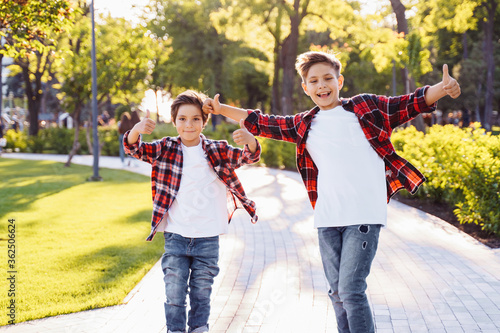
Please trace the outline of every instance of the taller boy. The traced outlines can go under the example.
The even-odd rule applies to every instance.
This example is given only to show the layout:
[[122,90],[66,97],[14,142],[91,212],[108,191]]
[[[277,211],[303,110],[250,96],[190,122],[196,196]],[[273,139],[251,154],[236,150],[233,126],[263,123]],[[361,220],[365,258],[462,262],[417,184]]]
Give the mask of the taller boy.
[[387,223],[387,202],[398,190],[405,188],[413,195],[425,179],[417,169],[397,154],[390,140],[392,130],[421,114],[434,111],[438,100],[447,95],[455,98],[460,95],[460,88],[456,80],[449,76],[447,66],[443,66],[443,81],[433,86],[425,86],[408,95],[391,97],[363,94],[343,100],[338,96],[344,81],[339,60],[332,54],[321,52],[308,52],[297,56],[296,68],[302,78],[302,88],[317,106],[309,111],[290,116],[266,115],[257,110],[245,110],[221,104],[217,96],[205,101],[203,109],[206,113],[222,114],[237,121],[245,118],[245,125],[252,134],[296,143],[297,166],[306,187],[314,212],[314,225],[318,230],[319,244],[324,270],[330,287],[329,294],[335,310],[339,332],[374,333],[374,323],[365,291],[367,287],[366,281],[378,244],[380,228]]

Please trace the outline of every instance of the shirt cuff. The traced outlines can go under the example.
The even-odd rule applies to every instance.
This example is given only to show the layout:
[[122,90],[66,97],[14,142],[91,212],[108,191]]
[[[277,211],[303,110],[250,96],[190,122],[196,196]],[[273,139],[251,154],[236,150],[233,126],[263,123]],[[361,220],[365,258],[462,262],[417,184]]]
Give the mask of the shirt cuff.
[[437,102],[436,102],[429,106],[425,100],[425,93],[429,87],[431,86],[427,85],[425,86],[417,89],[416,93],[417,101],[418,112],[421,113],[430,113],[436,110],[437,106]]
[[130,130],[126,132],[123,137],[123,142],[124,150],[126,154],[132,154],[136,152],[139,148],[140,145],[142,141],[142,135],[139,135],[137,142],[133,144],[129,144],[128,141],[128,137],[131,131]]
[[247,110],[248,115],[244,122],[245,126],[250,133],[254,135],[259,135],[260,133],[258,123],[261,112],[260,110]]

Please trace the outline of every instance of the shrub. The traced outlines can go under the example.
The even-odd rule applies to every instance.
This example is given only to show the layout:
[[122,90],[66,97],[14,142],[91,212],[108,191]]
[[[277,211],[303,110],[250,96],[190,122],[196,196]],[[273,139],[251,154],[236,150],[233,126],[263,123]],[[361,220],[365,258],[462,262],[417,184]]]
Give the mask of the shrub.
[[101,155],[110,156],[119,156],[119,136],[118,132],[116,128],[98,128],[99,138],[100,144],[102,145],[101,151]]
[[45,144],[45,139],[43,133],[44,132],[39,132],[37,136],[33,137],[33,136],[28,138],[27,145],[28,151],[32,152],[33,153],[43,153]]
[[271,139],[259,138],[259,143],[260,141],[262,147],[261,158],[262,162],[268,167],[281,168],[283,164],[283,158],[281,154],[281,142]]
[[25,152],[27,151],[28,143],[28,136],[26,131],[16,131],[13,129],[8,129],[5,133],[5,137],[7,141],[5,148],[6,149],[8,149],[17,150],[21,152]]
[[68,154],[72,147],[74,135],[74,129],[59,128],[48,128],[40,130],[40,134],[45,138],[45,147],[53,151],[58,154]]
[[258,138],[258,139],[262,146],[261,161],[263,163],[268,167],[279,168],[284,168],[290,170],[296,170],[296,146],[292,143],[265,138]]
[[415,195],[428,198],[436,202],[444,201],[457,207],[454,212],[461,223],[473,223],[481,226],[483,230],[500,235],[500,137],[487,133],[476,123],[471,128],[461,129],[453,125],[437,126],[432,126],[425,135],[412,127],[396,131],[392,134],[392,141],[399,154],[408,160],[424,174],[427,180]]

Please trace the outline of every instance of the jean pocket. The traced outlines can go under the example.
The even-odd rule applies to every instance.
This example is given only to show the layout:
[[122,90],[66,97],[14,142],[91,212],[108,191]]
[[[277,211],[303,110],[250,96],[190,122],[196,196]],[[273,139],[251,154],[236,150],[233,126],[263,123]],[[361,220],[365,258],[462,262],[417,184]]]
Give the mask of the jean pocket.
[[170,232],[164,232],[164,237],[165,241],[167,241],[173,239],[173,238],[175,234]]

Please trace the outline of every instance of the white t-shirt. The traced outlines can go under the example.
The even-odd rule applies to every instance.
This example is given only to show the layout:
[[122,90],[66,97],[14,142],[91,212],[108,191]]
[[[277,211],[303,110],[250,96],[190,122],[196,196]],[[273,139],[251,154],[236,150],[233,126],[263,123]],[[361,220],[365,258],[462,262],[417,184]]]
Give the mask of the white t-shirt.
[[386,225],[387,213],[387,194],[384,162],[370,145],[364,134],[355,114],[345,110],[342,106],[338,106],[333,109],[319,111],[312,120],[306,143],[306,147],[318,169],[318,196],[314,213],[314,227],[332,227],[362,224],[379,224]]
[[171,206],[159,226],[157,231],[170,232],[189,238],[212,237],[228,232],[228,221],[226,188],[209,165],[200,141],[198,146],[187,147],[182,144],[183,162],[182,173],[179,191]]

